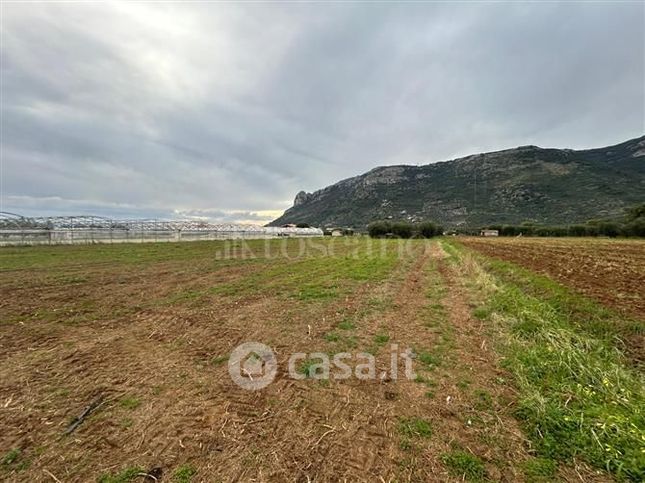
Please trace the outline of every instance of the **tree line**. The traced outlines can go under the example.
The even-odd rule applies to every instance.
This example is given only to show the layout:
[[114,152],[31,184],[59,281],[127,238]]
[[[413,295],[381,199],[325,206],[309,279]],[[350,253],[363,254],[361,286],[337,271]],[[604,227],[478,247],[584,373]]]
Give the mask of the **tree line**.
[[591,237],[596,236],[619,237],[645,237],[645,203],[628,209],[624,217],[616,220],[591,220],[584,224],[576,224],[551,226],[526,223],[519,225],[488,225],[484,229],[498,230],[500,236],[519,236],[570,237]]
[[393,222],[387,221],[378,221],[371,223],[368,227],[368,233],[371,238],[431,238],[435,236],[442,235],[443,231],[443,227],[431,222],[424,222],[416,224],[402,221]]
[[[645,237],[645,203],[627,209],[623,217],[614,219],[591,220],[585,223],[562,225],[544,225],[528,222],[516,225],[508,224],[492,224],[481,228],[483,229],[498,230],[500,236],[574,237],[592,237],[596,236],[619,237]],[[412,223],[403,221],[389,221],[385,220],[374,222],[368,225],[368,233],[371,238],[430,238],[443,234],[443,227],[433,222]],[[468,234],[478,234],[478,231],[468,230],[463,231],[459,230],[459,233]]]

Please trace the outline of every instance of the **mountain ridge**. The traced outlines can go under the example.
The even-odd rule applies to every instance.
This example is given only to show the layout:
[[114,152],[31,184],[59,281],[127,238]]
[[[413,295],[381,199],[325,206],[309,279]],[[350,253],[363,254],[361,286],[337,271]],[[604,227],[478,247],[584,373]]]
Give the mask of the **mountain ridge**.
[[530,145],[477,154],[423,165],[402,164],[376,167],[363,174],[344,179],[311,193],[301,191],[296,195],[293,206],[270,224],[305,223],[317,226],[350,226],[360,229],[378,219],[417,221],[431,220],[452,228],[461,227],[472,228],[491,223],[520,223],[526,221],[549,224],[575,223],[595,218],[619,215],[625,208],[644,201],[645,194],[645,135],[613,146],[580,150],[547,148]]

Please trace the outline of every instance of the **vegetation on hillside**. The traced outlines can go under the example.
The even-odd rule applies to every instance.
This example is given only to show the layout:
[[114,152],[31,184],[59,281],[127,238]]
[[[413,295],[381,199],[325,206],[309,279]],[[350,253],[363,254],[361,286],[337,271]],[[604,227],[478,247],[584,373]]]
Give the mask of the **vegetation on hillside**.
[[278,226],[288,223],[308,223],[313,226],[350,226],[362,231],[372,221],[382,219],[415,223],[429,218],[451,229],[475,229],[486,224],[516,225],[528,220],[534,224],[557,225],[584,222],[591,218],[608,218],[620,215],[626,207],[643,202],[643,181],[645,177],[644,136],[615,146],[589,150],[547,149],[531,146],[475,155],[450,161],[419,166],[400,165],[376,168],[369,172],[337,183],[313,193],[302,193],[296,204],[270,225]]

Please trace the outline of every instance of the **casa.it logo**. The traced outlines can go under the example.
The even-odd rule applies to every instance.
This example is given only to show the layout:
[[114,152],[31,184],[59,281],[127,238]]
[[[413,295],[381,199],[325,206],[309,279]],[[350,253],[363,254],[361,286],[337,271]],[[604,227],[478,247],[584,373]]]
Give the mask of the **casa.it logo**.
[[248,390],[259,390],[264,388],[270,384],[274,379],[276,375],[278,366],[276,357],[272,349],[266,345],[256,342],[249,342],[237,346],[230,355],[228,366],[229,373],[233,381],[242,388]]
[[[413,360],[417,355],[414,350],[409,348],[400,352],[398,344],[392,343],[390,347],[390,365],[389,370],[377,370],[376,358],[373,354],[365,352],[352,353],[344,352],[333,354],[322,352],[314,352],[310,353],[298,352],[292,353],[288,360],[287,369],[283,374],[295,380],[302,380],[308,378],[315,380],[344,380],[354,377],[359,380],[373,380],[378,378],[382,381],[397,380],[401,371],[399,367],[401,360],[404,364],[403,372],[408,380],[416,380],[416,375],[413,370]],[[230,376],[237,385],[246,390],[259,390],[268,386],[274,379],[277,373],[277,361],[273,350],[266,345],[256,342],[248,342],[236,347],[230,355],[228,367]]]

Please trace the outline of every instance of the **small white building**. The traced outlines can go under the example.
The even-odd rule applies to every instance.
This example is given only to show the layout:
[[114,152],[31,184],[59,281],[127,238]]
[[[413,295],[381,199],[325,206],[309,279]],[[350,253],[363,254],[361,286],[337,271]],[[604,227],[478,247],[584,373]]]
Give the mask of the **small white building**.
[[498,237],[499,235],[499,230],[485,229],[480,231],[480,236],[487,237]]

